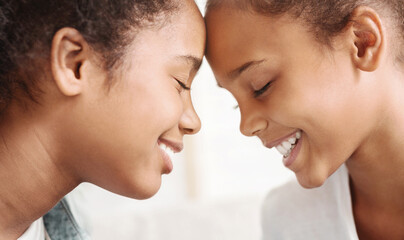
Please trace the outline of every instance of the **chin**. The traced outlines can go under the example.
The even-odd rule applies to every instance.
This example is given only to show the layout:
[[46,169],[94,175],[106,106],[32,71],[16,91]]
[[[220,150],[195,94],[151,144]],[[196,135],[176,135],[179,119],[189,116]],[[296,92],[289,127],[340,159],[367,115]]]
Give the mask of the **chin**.
[[320,174],[312,174],[310,175],[306,173],[307,174],[300,174],[296,173],[296,176],[299,183],[303,188],[310,189],[321,187],[324,184],[328,177]]
[[142,179],[137,178],[125,179],[125,181],[120,181],[120,183],[117,187],[116,185],[105,189],[120,195],[130,198],[140,200],[147,199],[153,197],[157,193],[160,188],[161,184],[161,175],[150,178],[140,178]]
[[144,191],[138,193],[133,196],[132,198],[139,200],[141,200],[148,199],[152,197],[157,193],[160,188],[160,184],[159,187],[158,187],[154,189],[148,189]]
[[161,186],[161,177],[158,178],[160,179],[156,179],[148,181],[140,181],[143,183],[139,184],[136,184],[132,190],[130,196],[126,196],[128,197],[136,199],[141,200],[147,199],[153,197],[159,190]]

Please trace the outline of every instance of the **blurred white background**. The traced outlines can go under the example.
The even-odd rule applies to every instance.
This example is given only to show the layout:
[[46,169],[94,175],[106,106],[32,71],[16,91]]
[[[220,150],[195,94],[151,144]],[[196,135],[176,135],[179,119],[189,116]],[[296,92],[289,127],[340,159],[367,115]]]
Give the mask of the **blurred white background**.
[[[84,226],[95,240],[126,239],[149,240],[217,239],[224,240],[259,239],[261,234],[260,229],[260,210],[263,199],[269,190],[292,178],[293,174],[283,166],[280,153],[263,147],[258,138],[249,138],[242,136],[239,130],[240,112],[233,108],[237,103],[230,93],[218,87],[208,64],[205,60],[200,71],[196,77],[192,86],[192,96],[195,108],[202,121],[202,129],[197,135],[186,137],[184,142],[185,148],[181,154],[177,154],[173,160],[175,170],[169,175],[164,175],[161,190],[151,199],[139,201],[115,195],[90,184],[82,184],[67,197],[80,224]],[[201,12],[204,13],[205,0],[196,0]]]

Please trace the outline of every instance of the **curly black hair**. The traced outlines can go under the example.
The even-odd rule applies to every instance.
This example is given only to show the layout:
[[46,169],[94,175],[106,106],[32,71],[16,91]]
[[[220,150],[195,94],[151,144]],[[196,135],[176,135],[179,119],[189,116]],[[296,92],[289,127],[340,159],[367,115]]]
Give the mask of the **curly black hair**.
[[37,90],[35,86],[38,79],[38,71],[42,71],[37,63],[48,61],[53,36],[60,29],[64,27],[71,27],[77,29],[93,49],[102,56],[105,69],[111,71],[121,58],[126,48],[135,38],[134,34],[127,34],[130,30],[134,32],[148,26],[153,26],[157,24],[164,24],[164,19],[177,9],[178,2],[171,0],[0,0],[0,112],[5,109],[12,100],[22,93],[34,100]]

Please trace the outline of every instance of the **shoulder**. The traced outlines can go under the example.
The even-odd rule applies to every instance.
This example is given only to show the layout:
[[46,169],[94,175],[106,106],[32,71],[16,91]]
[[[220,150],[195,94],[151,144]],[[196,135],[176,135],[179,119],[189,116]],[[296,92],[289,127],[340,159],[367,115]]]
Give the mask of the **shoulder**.
[[264,236],[271,236],[271,239],[286,239],[288,235],[293,239],[308,239],[309,236],[320,238],[334,229],[333,223],[337,223],[338,219],[342,218],[339,206],[344,205],[340,202],[348,200],[350,195],[346,196],[348,185],[348,176],[344,165],[343,168],[334,173],[321,187],[313,189],[305,189],[294,179],[275,189],[270,192],[265,199],[262,210],[262,220]]

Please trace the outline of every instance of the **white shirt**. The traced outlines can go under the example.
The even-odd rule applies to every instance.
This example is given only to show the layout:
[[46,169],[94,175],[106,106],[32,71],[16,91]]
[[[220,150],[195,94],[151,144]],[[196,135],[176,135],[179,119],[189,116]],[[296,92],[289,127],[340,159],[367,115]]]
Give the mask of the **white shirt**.
[[320,188],[310,189],[303,189],[296,180],[291,181],[280,187],[270,192],[264,202],[262,215],[263,239],[302,240],[312,239],[315,240],[358,240],[353,216],[349,184],[349,176],[345,165],[342,165]]
[[23,235],[18,238],[17,240],[51,240],[46,232],[43,220],[43,218],[41,217],[30,225],[30,227],[25,231]]

